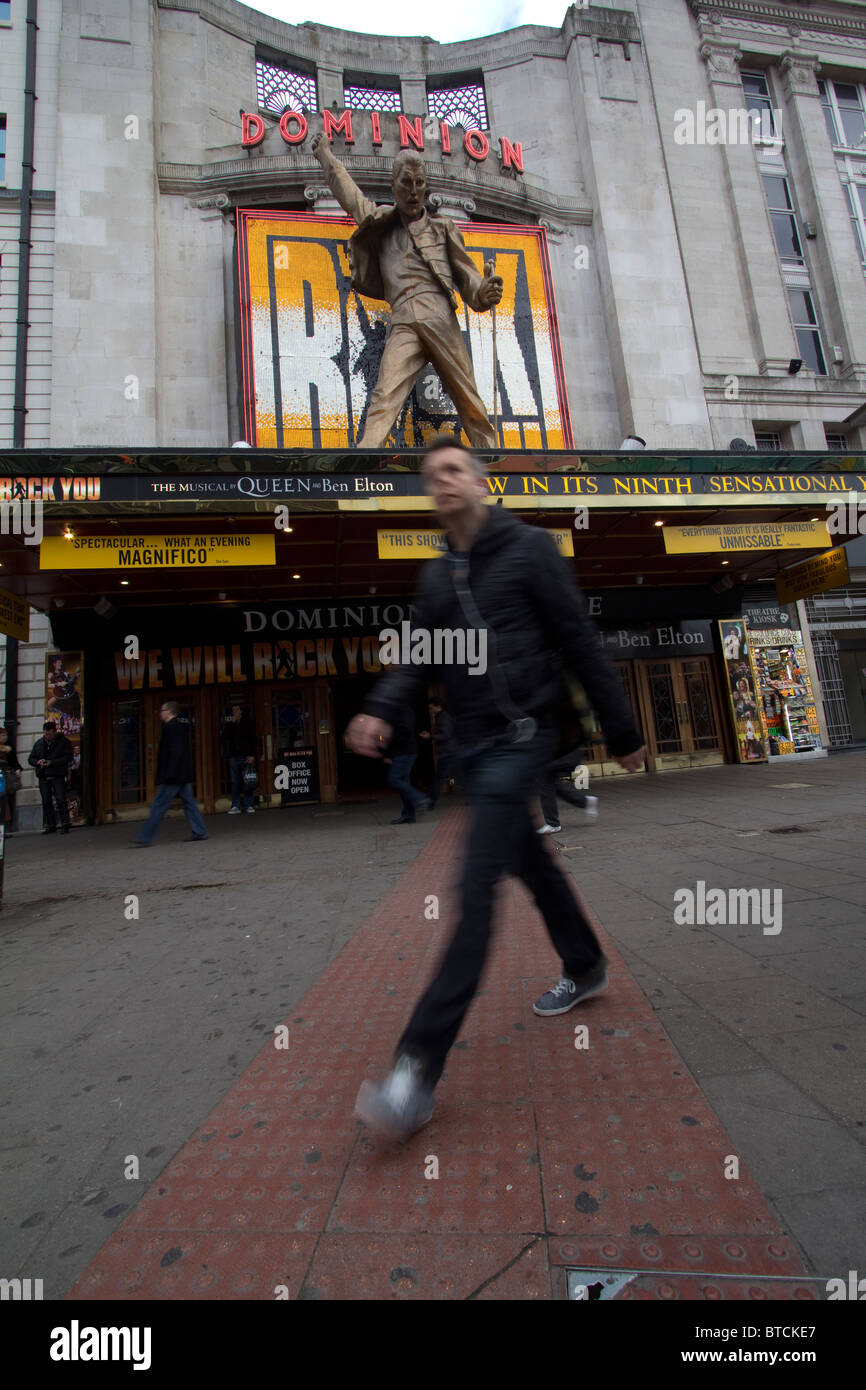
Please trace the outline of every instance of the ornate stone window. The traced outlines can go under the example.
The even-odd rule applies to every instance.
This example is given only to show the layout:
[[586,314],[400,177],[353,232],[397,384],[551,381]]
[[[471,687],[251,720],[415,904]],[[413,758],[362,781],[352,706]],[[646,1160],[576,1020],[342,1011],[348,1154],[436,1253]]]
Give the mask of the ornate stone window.
[[834,145],[866,153],[866,86],[850,83],[819,80],[818,84],[828,132]]
[[766,76],[763,72],[742,71],[741,76],[749,114],[758,134],[765,136],[776,136],[781,133],[776,131],[772,98]]
[[378,77],[362,74],[344,72],[344,98],[345,106],[352,109],[399,113],[403,110],[399,78]]
[[287,108],[299,111],[304,109],[317,110],[317,91],[315,75],[292,68],[279,66],[258,58],[256,64],[258,106],[278,116]]
[[428,112],[451,126],[461,125],[466,129],[488,130],[487,110],[483,83],[480,76],[475,80],[471,77],[444,79],[429,78],[427,84]]

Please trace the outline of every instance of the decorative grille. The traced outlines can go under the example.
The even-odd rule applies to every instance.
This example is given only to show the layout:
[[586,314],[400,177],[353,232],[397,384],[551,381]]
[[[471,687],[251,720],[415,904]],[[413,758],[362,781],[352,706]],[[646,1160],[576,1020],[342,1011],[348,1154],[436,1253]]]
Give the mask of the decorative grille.
[[257,59],[257,87],[259,107],[279,115],[286,108],[300,111],[304,108],[317,111],[317,97],[316,80],[314,76],[282,68]]
[[400,91],[396,90],[385,90],[354,85],[344,86],[344,98],[345,106],[352,109],[399,113],[403,110]]
[[440,88],[428,91],[428,111],[450,126],[462,125],[466,129],[474,129],[487,130],[488,123],[484,90],[482,84],[470,84],[465,86]]

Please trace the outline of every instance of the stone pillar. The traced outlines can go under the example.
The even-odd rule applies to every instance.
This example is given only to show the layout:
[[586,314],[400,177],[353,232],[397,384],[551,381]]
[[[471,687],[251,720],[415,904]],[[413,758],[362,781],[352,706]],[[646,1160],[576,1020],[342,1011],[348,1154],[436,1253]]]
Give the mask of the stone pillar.
[[403,74],[401,81],[401,96],[403,111],[408,115],[415,116],[419,115],[426,116],[427,112],[427,100],[426,81],[423,73],[413,72]]
[[834,345],[841,347],[844,356],[840,378],[866,381],[866,287],[858,248],[851,228],[850,211],[826,128],[817,84],[818,58],[814,55],[788,50],[781,58],[786,106],[785,145],[788,166],[792,176],[803,221],[814,224],[818,235],[805,243],[811,275],[823,313],[824,336],[828,370],[832,371]]
[[341,68],[336,68],[319,64],[317,71],[317,78],[318,94],[320,111],[327,109],[332,109],[335,101],[340,112],[344,109],[344,96],[343,73]]
[[567,60],[574,105],[574,121],[587,191],[593,206],[593,271],[597,275],[605,330],[618,407],[620,438],[633,433],[647,439],[650,448],[712,448],[712,435],[664,159],[643,50],[632,43],[632,58],[627,62],[620,44],[600,43],[597,58],[592,35],[574,34]]
[[[731,211],[737,235],[737,248],[756,360],[761,374],[787,374],[789,361],[799,353],[790,317],[787,294],[753,145],[728,142],[720,146],[725,162],[731,197]],[[726,111],[744,109],[745,99],[739,71],[741,51],[735,43],[709,38],[701,44],[700,55],[706,64],[712,106]]]

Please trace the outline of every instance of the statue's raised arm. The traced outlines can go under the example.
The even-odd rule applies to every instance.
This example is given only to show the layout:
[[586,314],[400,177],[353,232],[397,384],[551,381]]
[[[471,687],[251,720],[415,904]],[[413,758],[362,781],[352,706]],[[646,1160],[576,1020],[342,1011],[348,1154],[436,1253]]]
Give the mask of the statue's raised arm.
[[376,205],[362,193],[342,164],[332,153],[327,135],[322,131],[316,134],[311,145],[312,152],[320,163],[327,178],[329,186],[340,205],[359,225],[375,212]]
[[448,216],[429,216],[426,207],[426,169],[422,156],[403,150],[395,159],[392,172],[393,204],[377,204],[365,196],[333,153],[324,131],[315,135],[311,147],[341,208],[359,224],[346,246],[352,286],[357,293],[390,304],[391,319],[376,382],[366,406],[364,429],[358,447],[382,448],[424,363],[432,363],[456,408],[470,442],[477,447],[496,448],[498,441],[477,390],[472,363],[455,313],[458,292],[472,309],[484,313],[502,300],[503,281],[489,262],[481,273],[466,248],[458,228]]

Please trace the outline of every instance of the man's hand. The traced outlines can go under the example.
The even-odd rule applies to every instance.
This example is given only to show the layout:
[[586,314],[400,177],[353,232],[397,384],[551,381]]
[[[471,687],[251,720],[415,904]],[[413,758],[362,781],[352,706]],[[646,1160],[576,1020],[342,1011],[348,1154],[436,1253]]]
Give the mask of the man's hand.
[[638,750],[631,754],[614,759],[628,772],[635,772],[641,769],[644,764],[647,750],[644,745]]
[[392,726],[385,721],[374,717],[358,715],[351,720],[345,734],[345,743],[350,750],[362,756],[371,757],[380,757],[390,740],[393,731]]
[[254,756],[250,756],[248,757],[247,757],[246,761],[248,765],[254,764],[255,760]]
[[478,299],[484,309],[488,309],[499,303],[503,293],[503,278],[493,274],[495,263],[491,260],[484,264],[485,277],[479,290]]
[[330,143],[324,132],[320,131],[314,137],[311,143],[311,151],[317,159],[323,168],[334,162],[334,158],[331,152]]
[[428,740],[431,738],[431,734],[426,731],[420,731],[418,736],[422,739]]

